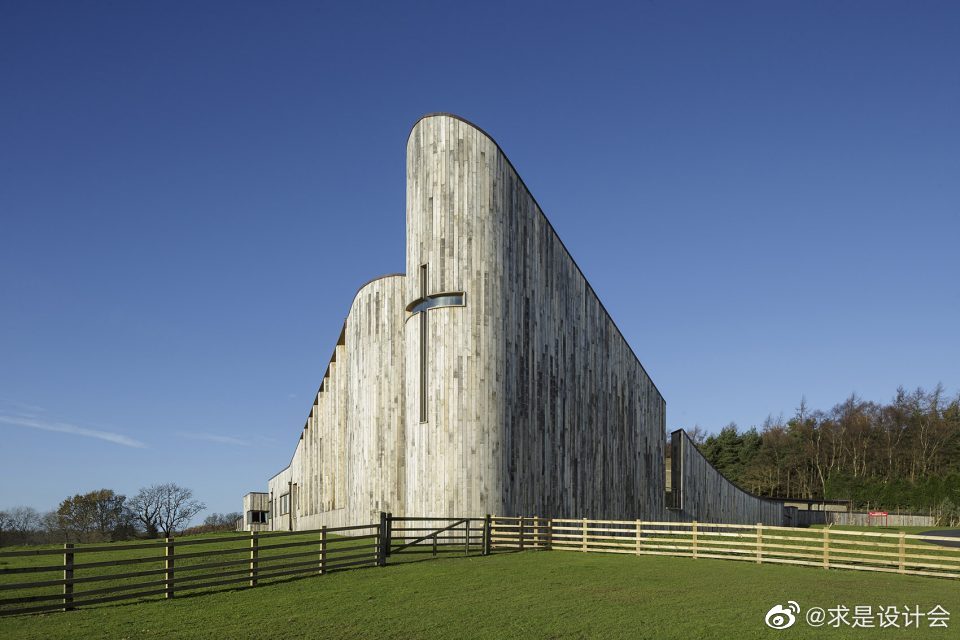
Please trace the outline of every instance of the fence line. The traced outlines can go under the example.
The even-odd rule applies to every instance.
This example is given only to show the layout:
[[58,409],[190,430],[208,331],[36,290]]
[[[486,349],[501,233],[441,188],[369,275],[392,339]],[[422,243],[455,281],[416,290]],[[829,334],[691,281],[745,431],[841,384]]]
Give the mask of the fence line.
[[758,524],[752,525],[689,522],[623,521],[576,519],[510,518],[497,516],[491,519],[491,538],[496,550],[519,550],[533,548],[568,551],[675,556],[814,566],[830,569],[847,569],[951,578],[960,578],[960,549],[939,546],[930,542],[957,542],[957,538],[914,535],[903,533],[879,533],[828,529],[816,530]]
[[[751,525],[688,522],[630,521],[494,516],[480,518],[402,517],[384,513],[379,523],[291,532],[256,532],[214,538],[84,546],[67,543],[62,548],[1,551],[0,558],[21,558],[24,566],[0,567],[0,597],[0,615],[67,610],[115,601],[160,597],[166,599],[197,589],[255,587],[273,579],[301,577],[366,566],[385,566],[391,556],[415,553],[489,554],[493,552],[539,550],[613,553],[723,559],[953,578],[960,578],[960,549],[928,544],[932,542],[956,542],[957,538],[825,529],[815,530],[759,524]],[[18,575],[56,572],[63,577],[21,582]],[[48,556],[57,556],[58,564],[42,564]],[[110,554],[109,560],[96,560],[97,554]],[[119,573],[106,570],[125,566]]]
[[[390,556],[426,552],[436,557],[441,553],[490,553],[490,518],[457,518],[397,517],[382,513],[379,523],[301,531],[261,532],[201,539],[165,539],[160,541],[77,546],[69,542],[61,548],[0,551],[0,559],[19,558],[24,566],[0,567],[0,616],[68,610],[117,601],[150,598],[169,599],[185,592],[203,589],[255,587],[275,579],[287,579],[368,566],[385,566]],[[62,578],[25,581],[18,575],[62,573]],[[112,571],[117,567],[132,567],[136,570]]]

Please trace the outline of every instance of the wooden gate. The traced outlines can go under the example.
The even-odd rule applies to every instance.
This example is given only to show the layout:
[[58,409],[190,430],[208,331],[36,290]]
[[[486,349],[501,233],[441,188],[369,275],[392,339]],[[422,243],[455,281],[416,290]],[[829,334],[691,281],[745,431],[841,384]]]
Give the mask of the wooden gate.
[[384,562],[389,557],[402,554],[430,554],[435,557],[441,553],[456,553],[464,555],[489,553],[489,518],[412,517],[406,516],[395,516],[390,513],[381,513],[381,530],[387,532],[382,538]]

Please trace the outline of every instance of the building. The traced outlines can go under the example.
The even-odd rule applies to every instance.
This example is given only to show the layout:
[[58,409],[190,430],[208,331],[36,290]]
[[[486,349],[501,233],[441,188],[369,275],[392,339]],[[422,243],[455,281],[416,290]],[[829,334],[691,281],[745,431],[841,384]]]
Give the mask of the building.
[[[431,113],[415,123],[407,142],[406,271],[369,281],[356,294],[288,466],[268,481],[269,528],[293,530],[373,522],[381,510],[399,515],[480,516],[487,514],[658,520],[696,519],[700,511],[719,520],[782,523],[782,504],[759,500],[729,484],[681,439],[666,447],[664,399],[509,160],[489,135],[457,116]],[[665,455],[672,450],[674,456],[672,497],[667,497]]]
[[243,508],[241,520],[238,524],[238,528],[251,531],[264,531],[270,529],[270,494],[263,492],[249,492],[243,498]]

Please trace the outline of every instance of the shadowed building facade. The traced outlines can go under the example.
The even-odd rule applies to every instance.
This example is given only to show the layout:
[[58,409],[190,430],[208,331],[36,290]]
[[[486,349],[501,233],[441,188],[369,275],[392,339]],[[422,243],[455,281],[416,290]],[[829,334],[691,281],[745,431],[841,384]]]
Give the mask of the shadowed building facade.
[[[694,519],[713,493],[696,494],[699,479],[706,490],[716,485],[735,497],[710,509],[718,520],[780,523],[776,509],[732,486],[706,464],[698,477],[681,476],[692,510],[666,500],[665,401],[503,151],[485,132],[456,116],[434,113],[416,122],[407,141],[406,272],[372,280],[357,291],[289,465],[267,483],[270,529],[304,529],[372,522],[381,510],[399,515],[480,516],[485,514],[659,520]],[[676,459],[700,455],[690,447],[674,454]]]

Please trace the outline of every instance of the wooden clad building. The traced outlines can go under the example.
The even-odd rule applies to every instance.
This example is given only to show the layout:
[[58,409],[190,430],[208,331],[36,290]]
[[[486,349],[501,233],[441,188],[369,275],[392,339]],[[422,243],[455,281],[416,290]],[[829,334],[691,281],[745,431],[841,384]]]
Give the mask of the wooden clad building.
[[[455,115],[431,113],[415,123],[407,142],[406,272],[373,280],[358,290],[288,467],[267,482],[271,529],[299,529],[372,522],[381,510],[399,515],[480,516],[487,514],[658,520],[708,513],[701,500],[668,514],[666,498],[665,401],[509,160],[489,135]],[[737,494],[721,512],[729,522],[743,504],[742,519],[776,518],[775,509],[762,508]],[[683,475],[688,492],[698,479]]]

